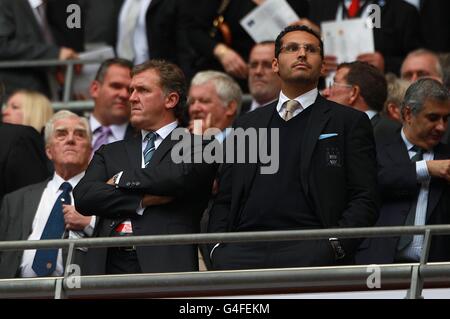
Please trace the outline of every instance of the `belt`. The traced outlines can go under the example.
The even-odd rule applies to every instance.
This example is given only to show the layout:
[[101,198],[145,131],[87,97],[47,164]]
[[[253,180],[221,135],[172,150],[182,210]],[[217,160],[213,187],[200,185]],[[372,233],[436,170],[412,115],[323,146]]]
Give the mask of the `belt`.
[[136,251],[136,246],[128,246],[124,247],[115,247],[113,248],[119,251],[132,252]]

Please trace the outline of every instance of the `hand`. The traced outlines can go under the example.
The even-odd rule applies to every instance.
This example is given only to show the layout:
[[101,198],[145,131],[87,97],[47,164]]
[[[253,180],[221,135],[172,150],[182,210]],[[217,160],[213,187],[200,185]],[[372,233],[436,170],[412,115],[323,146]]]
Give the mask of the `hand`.
[[174,199],[174,197],[165,196],[161,196],[155,195],[145,194],[142,200],[142,206],[144,207],[161,205],[166,204],[173,201]]
[[59,53],[59,60],[77,59],[79,57],[78,55],[73,49],[65,47],[61,47]]
[[218,60],[219,60],[223,67],[226,72],[238,78],[246,79],[248,73],[248,69],[247,65],[240,55],[232,49],[226,46],[225,44],[219,43],[214,49],[214,54]]
[[[212,127],[212,113],[207,113],[206,118],[200,119],[194,119],[189,122],[188,130],[193,134],[196,135],[203,135],[203,134],[207,129]],[[201,125],[197,124],[200,123]]]
[[302,18],[290,24],[291,25],[304,25],[308,27],[314,31],[318,34],[320,35],[321,31],[319,26],[318,25],[314,23],[310,20],[306,18]]
[[332,55],[325,55],[324,58],[323,62],[324,66],[322,70],[323,71],[322,74],[323,76],[327,76],[331,73],[336,71],[338,63],[337,62],[337,57]]
[[450,182],[450,160],[431,160],[426,162],[429,173],[432,177],[442,178],[449,182]]
[[357,56],[357,60],[362,62],[366,62],[374,66],[382,72],[384,73],[385,65],[385,63],[383,55],[379,52],[374,52],[376,53],[369,53],[361,54]]
[[90,224],[92,216],[84,216],[79,213],[76,211],[74,206],[72,205],[63,205],[64,220],[65,224],[65,228],[69,230],[79,231],[84,230],[85,227]]

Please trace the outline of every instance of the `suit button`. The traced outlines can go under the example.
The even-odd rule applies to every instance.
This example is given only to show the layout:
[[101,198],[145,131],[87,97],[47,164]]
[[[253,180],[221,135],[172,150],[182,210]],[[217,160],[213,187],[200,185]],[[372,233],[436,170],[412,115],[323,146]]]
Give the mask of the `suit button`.
[[111,222],[110,227],[111,228],[113,228],[115,226],[115,222],[113,222],[115,221]]
[[131,184],[132,183],[128,182],[126,184],[127,187],[131,186]]
[[136,182],[135,184],[136,186],[140,186],[141,183],[140,182]]
[[136,185],[135,182],[131,182],[131,186],[134,187]]

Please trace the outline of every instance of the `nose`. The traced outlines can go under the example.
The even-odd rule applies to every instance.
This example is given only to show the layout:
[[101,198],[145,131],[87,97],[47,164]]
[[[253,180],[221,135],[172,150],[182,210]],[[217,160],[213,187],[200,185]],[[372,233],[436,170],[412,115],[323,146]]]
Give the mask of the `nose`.
[[449,122],[443,119],[440,119],[436,126],[436,128],[435,128],[438,132],[444,134],[447,129],[448,123]]
[[414,72],[411,77],[410,82],[414,82],[418,79],[418,75],[417,72]]
[[2,109],[2,115],[5,116],[5,115],[9,115],[9,107],[6,107]]
[[197,100],[193,100],[189,107],[189,112],[193,114],[195,114],[203,111],[203,104],[201,103]]
[[331,89],[332,88],[329,87],[325,88],[322,92],[322,96],[326,98],[329,98],[331,94]]
[[130,95],[128,88],[124,88],[120,90],[119,96],[124,99],[129,99]]
[[135,90],[134,90],[130,93],[128,93],[129,97],[128,97],[130,102],[137,102],[138,100],[137,95]]

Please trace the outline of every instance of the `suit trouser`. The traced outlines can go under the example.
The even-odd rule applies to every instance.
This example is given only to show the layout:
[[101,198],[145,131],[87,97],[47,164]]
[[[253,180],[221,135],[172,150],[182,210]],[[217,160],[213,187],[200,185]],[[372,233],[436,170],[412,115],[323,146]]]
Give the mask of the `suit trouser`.
[[272,268],[309,267],[336,265],[334,252],[328,240],[305,240],[303,241],[292,241],[263,243],[228,243],[219,245],[214,251],[212,257],[212,265],[214,270],[239,269]]

